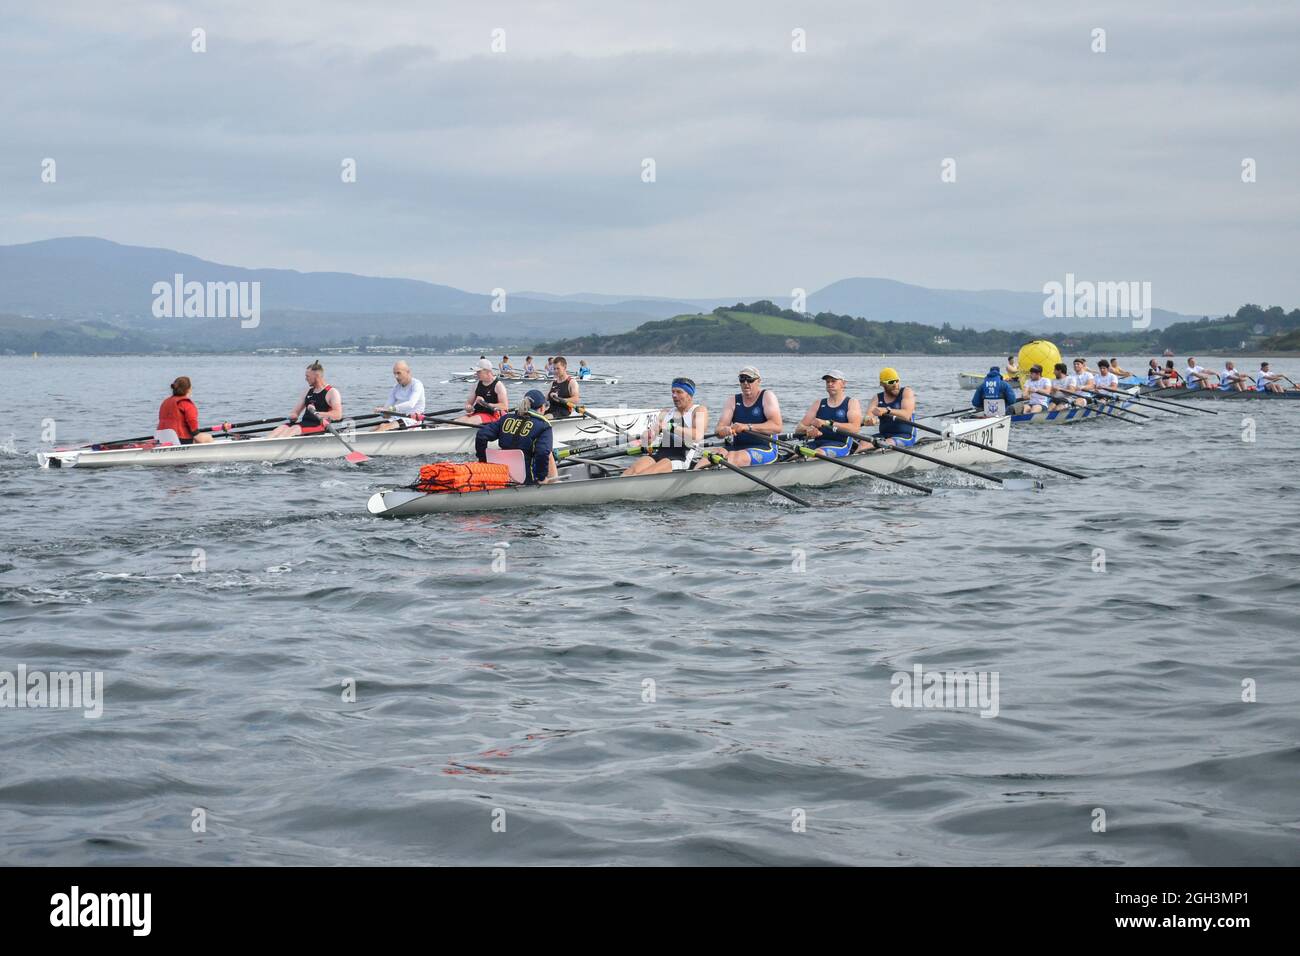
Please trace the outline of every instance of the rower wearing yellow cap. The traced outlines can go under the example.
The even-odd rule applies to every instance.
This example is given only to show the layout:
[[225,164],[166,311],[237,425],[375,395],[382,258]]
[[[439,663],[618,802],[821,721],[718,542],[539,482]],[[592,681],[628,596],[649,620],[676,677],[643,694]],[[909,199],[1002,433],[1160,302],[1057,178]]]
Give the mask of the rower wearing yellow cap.
[[912,388],[901,385],[899,373],[895,369],[887,367],[880,372],[879,380],[883,390],[874,397],[864,416],[864,424],[871,425],[880,424],[878,436],[890,444],[898,446],[909,446],[916,443],[918,436],[917,430],[910,424],[915,414],[915,396]]

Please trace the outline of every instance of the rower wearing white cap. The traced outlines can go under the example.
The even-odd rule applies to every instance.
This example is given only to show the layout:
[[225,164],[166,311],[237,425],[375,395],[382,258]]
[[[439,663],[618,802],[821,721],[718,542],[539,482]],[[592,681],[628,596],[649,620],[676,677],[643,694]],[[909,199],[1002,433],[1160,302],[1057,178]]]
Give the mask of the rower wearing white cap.
[[[726,439],[729,449],[725,454],[730,463],[741,467],[774,463],[777,458],[777,448],[772,438],[783,430],[783,422],[776,394],[761,387],[761,375],[755,367],[745,366],[738,374],[740,391],[727,400],[715,434],[719,437]],[[703,458],[695,467],[707,467],[712,463]]]
[[799,427],[800,432],[813,439],[812,447],[830,456],[843,457],[853,453],[854,447],[853,439],[835,430],[832,424],[842,426],[855,433],[861,429],[863,414],[859,400],[845,396],[845,374],[837,369],[830,369],[822,376],[828,397],[813,403],[801,421]]
[[456,420],[468,424],[483,424],[493,422],[501,418],[509,410],[507,388],[494,373],[494,369],[490,360],[482,357],[476,365],[475,369],[477,381],[471,390],[464,405],[467,415]]
[[639,458],[623,472],[623,476],[642,474],[663,473],[690,468],[698,454],[698,446],[704,439],[708,423],[708,408],[695,404],[696,383],[687,377],[677,377],[671,383],[672,406],[661,410],[653,427],[646,432],[643,441],[646,452],[653,446],[654,451]]

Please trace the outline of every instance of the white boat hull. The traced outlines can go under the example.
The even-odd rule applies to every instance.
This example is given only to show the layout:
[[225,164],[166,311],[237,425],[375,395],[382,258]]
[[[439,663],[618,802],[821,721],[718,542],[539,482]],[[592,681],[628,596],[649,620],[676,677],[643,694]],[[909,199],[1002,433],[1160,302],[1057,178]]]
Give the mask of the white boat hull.
[[[342,457],[349,452],[332,434],[282,438],[216,439],[212,443],[98,450],[72,449],[38,453],[41,467],[99,468],[132,465],[171,466],[239,462],[273,462],[302,459]],[[476,428],[441,424],[428,428],[382,431],[356,431],[347,440],[358,451],[372,457],[450,455],[473,453]],[[600,421],[574,417],[553,421],[556,442],[563,443],[626,431],[639,436],[658,412],[654,409],[588,408]]]
[[[485,492],[427,494],[403,488],[377,493],[368,500],[370,514],[386,517],[404,517],[430,513],[488,511],[542,507],[595,505],[622,502],[660,502],[695,495],[727,496],[753,492],[771,493],[746,477],[719,467],[702,471],[681,471],[662,474],[601,478],[573,478],[546,485],[526,485]],[[833,463],[816,459],[785,462],[745,469],[782,489],[803,486],[818,487],[867,476]],[[951,463],[968,465],[1003,462],[1007,459],[965,443],[938,438],[918,444],[917,450]],[[891,450],[880,450],[852,456],[848,460],[882,474],[934,470],[938,465]],[[1011,430],[1009,417],[952,422],[953,433],[1005,451]]]

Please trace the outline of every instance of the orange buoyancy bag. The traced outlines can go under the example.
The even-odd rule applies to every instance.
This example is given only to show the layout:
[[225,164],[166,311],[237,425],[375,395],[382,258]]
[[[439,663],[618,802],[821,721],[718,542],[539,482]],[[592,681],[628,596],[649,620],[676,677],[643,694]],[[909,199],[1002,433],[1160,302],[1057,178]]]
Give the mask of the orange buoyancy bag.
[[463,463],[439,462],[422,466],[414,489],[427,493],[474,492],[503,489],[510,484],[509,467],[503,464],[475,462]]

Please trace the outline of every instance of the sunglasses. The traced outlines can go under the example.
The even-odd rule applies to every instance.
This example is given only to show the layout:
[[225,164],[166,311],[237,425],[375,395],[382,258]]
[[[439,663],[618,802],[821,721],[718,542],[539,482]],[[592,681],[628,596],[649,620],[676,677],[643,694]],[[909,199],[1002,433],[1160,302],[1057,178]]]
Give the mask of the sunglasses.
[[895,379],[890,379],[882,384],[889,385],[894,385],[898,384],[899,380]]
[[740,375],[738,381],[743,384],[751,384],[760,381],[756,378],[744,375]]

